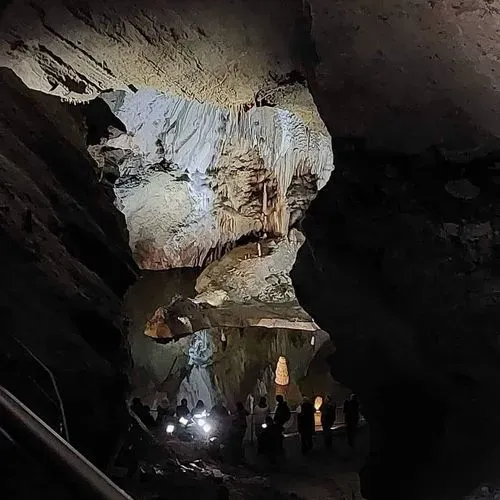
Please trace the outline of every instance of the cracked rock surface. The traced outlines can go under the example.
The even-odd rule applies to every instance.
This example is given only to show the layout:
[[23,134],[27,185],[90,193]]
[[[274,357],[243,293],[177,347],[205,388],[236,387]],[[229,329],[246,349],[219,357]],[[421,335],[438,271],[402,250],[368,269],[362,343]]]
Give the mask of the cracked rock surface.
[[296,113],[311,127],[322,129],[321,121],[308,93],[294,75],[305,66],[323,117],[337,136],[364,136],[376,147],[417,153],[431,144],[445,144],[452,147],[495,141],[500,132],[500,120],[495,108],[500,74],[498,28],[500,0],[414,1],[392,0],[376,3],[369,0],[319,0],[283,2],[279,0],[190,1],[78,0],[14,0],[4,7],[0,21],[0,63],[13,69],[29,87],[70,99],[87,100],[108,89],[152,87],[194,99],[226,105],[250,103],[260,99]]

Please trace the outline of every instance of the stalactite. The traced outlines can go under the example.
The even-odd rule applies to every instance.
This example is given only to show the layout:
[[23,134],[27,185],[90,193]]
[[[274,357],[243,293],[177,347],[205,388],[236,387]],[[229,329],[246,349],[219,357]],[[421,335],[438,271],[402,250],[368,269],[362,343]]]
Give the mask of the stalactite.
[[[323,186],[333,169],[333,156],[329,137],[310,130],[298,117],[287,111],[268,107],[253,107],[246,111],[242,105],[227,109],[157,92],[153,89],[142,89],[134,93],[115,92],[104,95],[113,112],[126,126],[127,134],[109,139],[105,147],[118,148],[130,152],[119,165],[121,179],[115,188],[118,205],[122,207],[128,221],[131,247],[143,244],[142,263],[147,269],[185,265],[184,258],[198,263],[215,254],[208,249],[225,245],[252,231],[261,231],[276,235],[288,234],[291,206],[295,212],[304,210],[315,191]],[[308,190],[295,189],[291,194],[299,200],[289,199],[290,185],[307,176]],[[168,209],[173,198],[179,210],[173,212]],[[193,252],[192,245],[205,247],[199,253]]]

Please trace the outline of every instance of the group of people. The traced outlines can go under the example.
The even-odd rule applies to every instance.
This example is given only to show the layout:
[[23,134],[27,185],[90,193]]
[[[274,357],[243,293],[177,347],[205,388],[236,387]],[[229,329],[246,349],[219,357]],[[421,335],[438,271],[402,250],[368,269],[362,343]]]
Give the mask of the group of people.
[[[193,409],[189,409],[187,400],[183,398],[174,411],[169,409],[167,404],[158,406],[156,423],[151,416],[149,408],[141,403],[139,399],[134,398],[131,408],[148,428],[164,423],[170,419],[197,418],[201,415],[205,416],[209,413],[212,419],[217,421],[225,440],[229,445],[233,461],[238,462],[242,461],[244,457],[243,442],[247,431],[249,413],[241,402],[237,402],[235,411],[232,415],[221,402],[216,404],[208,413],[203,401],[199,400]],[[259,453],[265,454],[273,463],[279,454],[283,452],[283,434],[285,426],[291,418],[291,410],[282,395],[277,395],[274,415],[272,415],[265,397],[261,397],[258,403],[253,409],[253,427],[252,431],[257,439]],[[297,425],[301,443],[301,452],[306,455],[313,447],[313,436],[315,432],[315,416],[316,410],[312,402],[305,397],[297,410]],[[343,409],[347,439],[349,446],[354,447],[360,417],[358,397],[353,394],[344,403]],[[333,442],[333,427],[336,421],[337,406],[330,396],[326,396],[319,410],[321,414],[321,422],[325,447],[332,448]]]
[[[275,398],[277,403],[274,419],[270,415],[270,411],[265,398],[261,398],[258,404],[254,409],[254,423],[260,452],[268,455],[273,461],[276,455],[283,451],[283,433],[284,427],[291,417],[291,412],[283,396],[279,395]],[[315,433],[315,416],[316,410],[313,404],[308,398],[304,398],[302,403],[297,410],[297,427],[300,437],[302,454],[306,454],[313,448],[313,437]],[[354,447],[360,416],[358,396],[354,394],[345,400],[343,408],[345,428],[348,443],[350,447]],[[337,406],[330,396],[326,396],[319,409],[324,442],[326,448],[333,448],[333,427],[336,421]]]
[[[306,397],[305,397],[297,412],[298,431],[301,439],[301,450],[303,454],[307,454],[313,447],[313,436],[315,432],[315,414],[316,410],[312,402]],[[348,444],[352,449],[354,446],[360,417],[359,406],[357,395],[353,394],[349,398],[345,400],[343,408],[345,426]],[[333,444],[333,427],[336,420],[337,406],[330,396],[326,396],[319,409],[321,416],[321,424],[324,441],[326,448],[332,448]]]
[[[228,444],[232,461],[236,463],[241,462],[244,456],[243,447],[244,436],[247,430],[247,418],[249,413],[241,402],[236,403],[236,411],[231,415],[222,402],[218,402],[210,411],[209,414],[213,422],[217,424],[218,428],[218,438]],[[186,418],[191,417],[196,418],[200,415],[206,415],[206,410],[204,402],[199,399],[194,408],[190,412],[186,398],[182,399],[180,404],[176,409],[176,416],[179,418],[183,417]]]

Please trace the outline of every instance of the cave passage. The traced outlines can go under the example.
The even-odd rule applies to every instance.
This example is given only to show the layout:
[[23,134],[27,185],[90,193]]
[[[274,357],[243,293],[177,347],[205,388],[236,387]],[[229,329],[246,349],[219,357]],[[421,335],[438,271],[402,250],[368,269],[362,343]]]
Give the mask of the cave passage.
[[[0,7],[0,220],[2,276],[0,303],[5,333],[0,336],[0,383],[135,498],[164,498],[172,495],[221,499],[282,498],[372,500],[494,500],[500,498],[500,339],[498,328],[500,317],[500,122],[497,103],[500,74],[498,24],[500,0],[381,2],[366,0],[245,0],[183,1],[11,0]],[[43,490],[56,499],[69,497],[47,459],[40,460],[10,438],[0,411],[0,439],[13,458],[2,473],[5,498],[34,498]],[[278,397],[285,399],[291,418],[273,426]]]

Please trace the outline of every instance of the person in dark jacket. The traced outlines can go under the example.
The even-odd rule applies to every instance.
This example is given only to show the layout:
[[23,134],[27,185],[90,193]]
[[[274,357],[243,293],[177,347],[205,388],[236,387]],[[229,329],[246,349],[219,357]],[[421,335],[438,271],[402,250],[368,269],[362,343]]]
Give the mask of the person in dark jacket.
[[192,411],[192,414],[194,418],[200,418],[206,415],[206,408],[204,403],[203,400],[198,400],[195,406]]
[[275,464],[278,455],[283,446],[282,441],[283,437],[280,429],[273,421],[272,417],[267,416],[261,426],[262,430],[258,435],[258,453],[265,455],[271,464]]
[[157,412],[156,425],[159,429],[160,428],[165,425],[165,423],[171,415],[172,414],[172,410],[170,409],[168,400],[164,399],[157,407]]
[[300,407],[300,411],[298,414],[298,429],[301,439],[301,448],[302,454],[306,454],[313,448],[313,435],[315,431],[314,415],[315,411],[314,406],[310,400],[305,396]]
[[323,435],[326,448],[332,448],[332,429],[331,429],[335,422],[336,416],[336,412],[337,408],[335,402],[333,402],[330,396],[326,396],[324,401],[320,408],[321,416],[321,423],[323,431]]
[[275,424],[281,428],[281,431],[283,431],[284,425],[289,421],[291,414],[290,410],[287,403],[284,399],[282,395],[277,395],[276,398],[277,405],[276,407],[274,419]]
[[182,418],[186,418],[189,416],[190,412],[188,405],[187,399],[183,398],[181,401],[180,406],[179,404],[176,408],[176,416],[179,418],[184,417]]
[[359,421],[359,403],[358,398],[356,394],[352,394],[350,398],[345,400],[343,411],[345,416],[346,432],[348,443],[351,448],[353,448],[355,444],[355,440],[357,433]]
[[216,418],[223,418],[228,417],[229,413],[227,409],[224,405],[222,401],[218,401],[212,408],[210,412],[210,415]]

